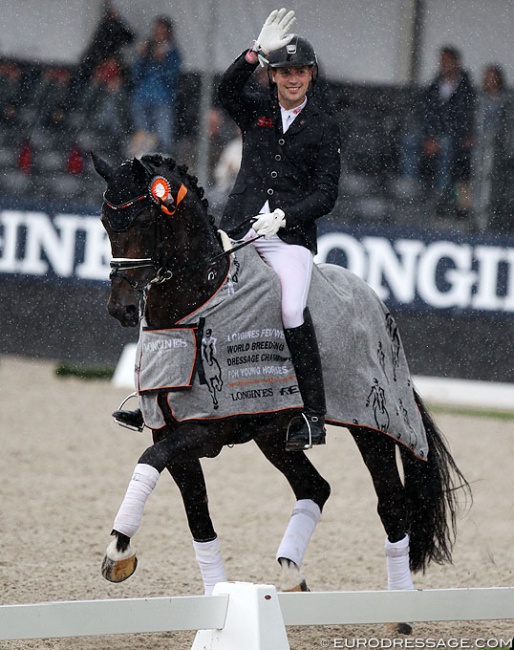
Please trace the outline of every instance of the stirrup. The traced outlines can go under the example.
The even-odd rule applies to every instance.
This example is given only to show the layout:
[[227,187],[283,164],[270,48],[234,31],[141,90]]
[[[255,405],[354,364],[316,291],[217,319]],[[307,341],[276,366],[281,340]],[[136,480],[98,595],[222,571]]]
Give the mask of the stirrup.
[[[313,445],[321,445],[326,443],[326,433],[323,416],[313,415],[307,415],[304,411],[301,414],[292,418],[288,425],[286,433],[286,442],[285,447],[287,451],[294,451],[311,449]],[[296,432],[293,427],[297,428]]]
[[117,424],[126,428],[137,431],[142,432],[145,426],[141,411],[138,409],[134,411],[126,410],[118,410],[112,413],[112,417]]
[[144,420],[140,409],[133,410],[126,410],[122,408],[130,398],[138,396],[138,392],[134,392],[123,400],[116,411],[112,413],[112,417],[117,424],[124,427],[135,431],[142,432],[145,426]]

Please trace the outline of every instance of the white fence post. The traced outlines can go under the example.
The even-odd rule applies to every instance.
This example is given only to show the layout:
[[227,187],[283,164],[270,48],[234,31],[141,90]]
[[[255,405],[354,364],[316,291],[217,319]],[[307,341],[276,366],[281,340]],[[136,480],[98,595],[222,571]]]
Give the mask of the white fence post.
[[273,585],[258,585],[242,582],[217,583],[214,588],[213,595],[228,594],[229,600],[226,619],[223,629],[200,630],[197,634],[193,645],[192,650],[253,650],[290,650],[283,618],[277,593]]

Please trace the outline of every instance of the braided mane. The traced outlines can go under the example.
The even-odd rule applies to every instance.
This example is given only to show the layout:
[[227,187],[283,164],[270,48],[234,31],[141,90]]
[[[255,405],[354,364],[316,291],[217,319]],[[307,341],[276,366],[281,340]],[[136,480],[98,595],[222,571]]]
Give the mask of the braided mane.
[[184,164],[179,165],[173,157],[156,153],[142,155],[142,160],[150,164],[155,167],[167,167],[171,172],[175,171],[181,178],[190,190],[191,189],[195,193],[207,214],[211,225],[215,230],[215,220],[213,216],[208,213],[209,206],[207,198],[205,198],[205,189],[198,184],[198,178],[188,173],[188,167]]

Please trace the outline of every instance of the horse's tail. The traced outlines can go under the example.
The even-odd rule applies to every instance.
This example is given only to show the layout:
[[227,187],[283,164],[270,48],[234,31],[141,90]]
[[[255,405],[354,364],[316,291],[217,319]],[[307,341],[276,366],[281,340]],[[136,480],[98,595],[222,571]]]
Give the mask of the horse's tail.
[[439,430],[419,395],[414,391],[415,400],[419,409],[427,436],[429,453],[427,462],[421,461],[413,456],[411,452],[402,447],[401,454],[405,480],[405,487],[408,503],[410,527],[410,567],[413,572],[426,569],[431,560],[440,564],[452,562],[452,551],[456,536],[456,521],[459,508],[458,497],[459,492],[463,495],[464,503],[471,503],[472,496],[469,484],[458,467],[450,452],[444,437]]

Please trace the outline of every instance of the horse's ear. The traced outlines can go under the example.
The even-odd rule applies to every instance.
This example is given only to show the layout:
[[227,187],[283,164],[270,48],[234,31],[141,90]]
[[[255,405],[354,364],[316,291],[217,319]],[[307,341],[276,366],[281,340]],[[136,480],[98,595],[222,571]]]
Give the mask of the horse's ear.
[[135,157],[132,162],[132,170],[135,176],[145,182],[148,177],[153,175],[154,173],[151,167],[143,161]]
[[93,152],[91,152],[91,155],[93,162],[94,167],[97,173],[108,183],[111,179],[113,175],[113,169],[111,165],[106,161]]

